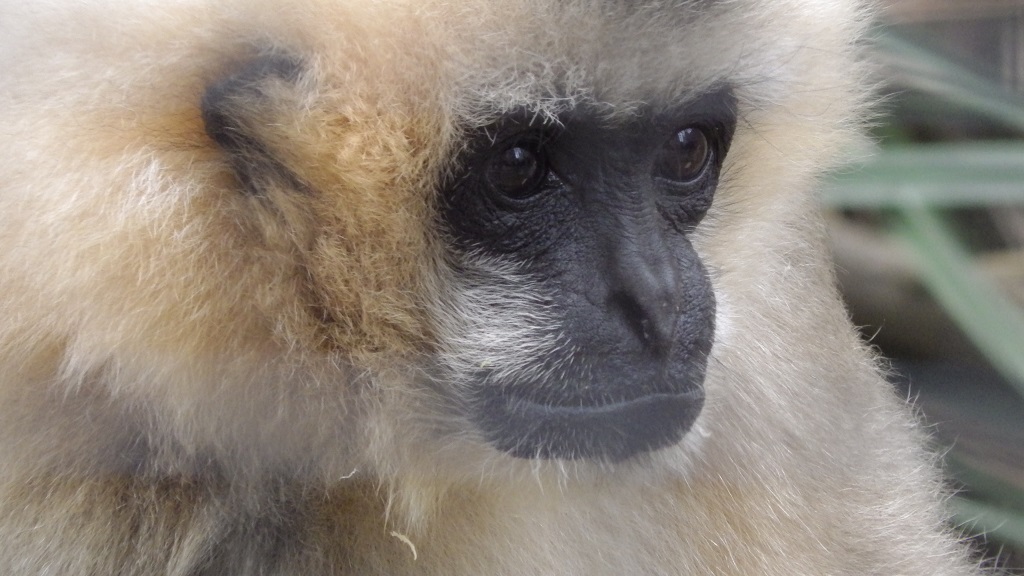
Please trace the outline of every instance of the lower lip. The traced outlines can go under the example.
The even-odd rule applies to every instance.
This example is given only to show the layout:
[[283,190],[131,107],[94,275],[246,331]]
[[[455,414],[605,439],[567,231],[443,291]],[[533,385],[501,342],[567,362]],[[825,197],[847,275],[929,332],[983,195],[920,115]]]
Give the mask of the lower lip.
[[568,406],[540,404],[521,398],[496,394],[484,401],[483,416],[488,425],[483,426],[489,441],[497,448],[519,458],[568,459],[597,459],[609,461],[620,461],[635,455],[670,446],[681,440],[698,416],[704,401],[704,390],[699,386],[685,392],[672,394],[663,393],[647,395],[633,400],[598,406]]

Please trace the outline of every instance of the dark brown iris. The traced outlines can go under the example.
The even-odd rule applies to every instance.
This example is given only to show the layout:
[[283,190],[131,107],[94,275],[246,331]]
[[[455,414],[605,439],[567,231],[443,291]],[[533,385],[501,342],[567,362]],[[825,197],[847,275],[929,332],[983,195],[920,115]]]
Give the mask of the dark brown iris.
[[709,139],[703,129],[696,127],[688,127],[680,130],[665,142],[660,150],[654,166],[654,176],[670,181],[683,184],[693,182],[701,177],[710,161],[711,153],[711,147]]
[[524,199],[537,193],[541,188],[547,174],[547,167],[542,154],[535,146],[529,143],[516,143],[495,154],[491,159],[486,168],[485,176],[488,183],[494,190],[511,199]]

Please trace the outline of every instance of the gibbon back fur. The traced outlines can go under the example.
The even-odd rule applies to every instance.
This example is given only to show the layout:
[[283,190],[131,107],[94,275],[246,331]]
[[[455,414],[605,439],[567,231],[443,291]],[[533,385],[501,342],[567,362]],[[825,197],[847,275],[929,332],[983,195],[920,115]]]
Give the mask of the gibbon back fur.
[[[661,0],[639,3],[604,0],[295,0],[1,1],[0,21],[0,573],[12,576],[52,574],[150,576],[404,574],[439,575],[965,575],[977,573],[966,552],[944,526],[943,487],[911,412],[882,379],[871,352],[859,342],[836,293],[813,192],[820,176],[858,137],[867,70],[858,48],[867,13],[857,0]],[[601,126],[624,124],[668,103],[685,103],[727,85],[736,126],[708,214],[685,232],[714,289],[714,338],[703,378],[704,406],[679,441],[620,457],[523,457],[495,447],[462,408],[475,370],[521,374],[557,347],[561,323],[527,264],[455,251],[439,193],[457,174],[471,134],[518,110],[550,126],[579,109],[595,110]]]

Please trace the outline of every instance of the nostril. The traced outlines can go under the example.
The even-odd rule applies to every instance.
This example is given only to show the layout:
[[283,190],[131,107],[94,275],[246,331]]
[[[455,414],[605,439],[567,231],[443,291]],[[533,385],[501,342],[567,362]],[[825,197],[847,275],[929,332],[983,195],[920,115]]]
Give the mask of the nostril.
[[629,292],[619,291],[612,294],[610,300],[610,308],[618,312],[625,324],[644,348],[657,354],[663,353],[669,346],[674,335],[675,323],[675,316],[672,312],[673,307],[659,302],[654,299],[643,299]]
[[621,316],[625,323],[639,340],[646,346],[650,340],[650,321],[647,317],[641,306],[637,303],[636,299],[626,292],[614,292],[611,297],[611,308],[617,311]]
[[643,341],[646,344],[650,342],[651,336],[650,330],[651,328],[650,324],[650,320],[646,318],[642,318],[640,321],[641,335]]

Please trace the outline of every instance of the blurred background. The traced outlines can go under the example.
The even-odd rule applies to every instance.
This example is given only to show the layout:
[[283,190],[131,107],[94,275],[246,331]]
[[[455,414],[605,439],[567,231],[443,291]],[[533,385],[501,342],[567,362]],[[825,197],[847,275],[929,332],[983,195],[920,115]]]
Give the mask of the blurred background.
[[885,101],[873,130],[878,147],[864,160],[839,172],[825,191],[840,282],[855,322],[867,338],[892,362],[893,380],[922,411],[937,444],[946,451],[946,465],[958,491],[951,503],[959,529],[974,537],[999,566],[1024,575],[1024,0],[889,0],[872,40],[882,66],[879,92]]

